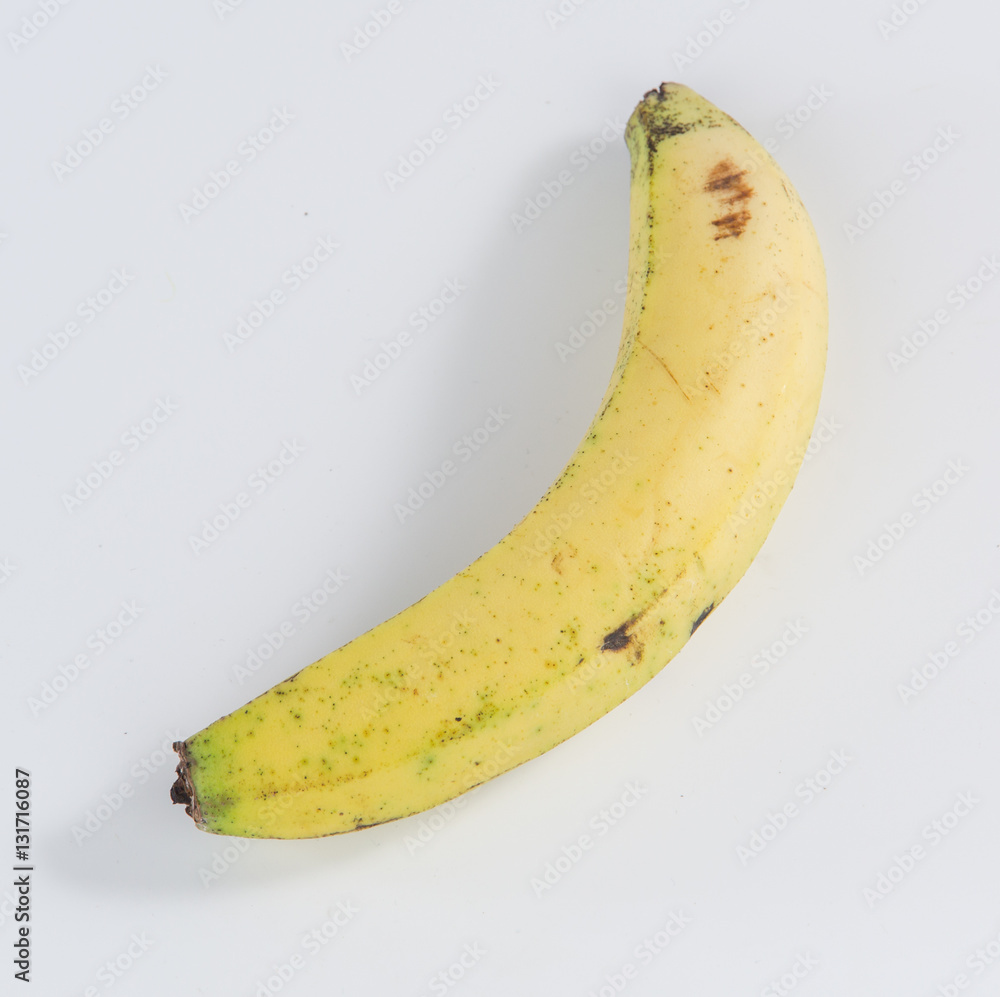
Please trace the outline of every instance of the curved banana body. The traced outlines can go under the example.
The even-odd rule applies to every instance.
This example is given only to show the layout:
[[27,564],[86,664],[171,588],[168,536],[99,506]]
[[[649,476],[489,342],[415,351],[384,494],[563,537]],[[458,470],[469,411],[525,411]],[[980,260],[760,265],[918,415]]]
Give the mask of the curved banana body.
[[667,84],[647,93],[630,118],[625,135],[632,161],[629,275],[622,342],[611,382],[588,432],[563,472],[533,510],[498,544],[426,597],[176,746],[181,758],[172,794],[207,832],[251,837],[304,838],[347,831],[406,816],[436,806],[560,743],[610,711],[660,671],[744,573],[759,549],[791,487],[817,414],[826,357],[827,305],[823,262],[813,227],[790,181],[757,142],[731,118],[683,85]]

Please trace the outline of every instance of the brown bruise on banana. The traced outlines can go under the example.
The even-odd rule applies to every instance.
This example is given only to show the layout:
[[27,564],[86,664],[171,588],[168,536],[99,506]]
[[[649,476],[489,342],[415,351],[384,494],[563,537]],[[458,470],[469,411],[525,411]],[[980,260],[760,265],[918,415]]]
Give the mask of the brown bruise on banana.
[[751,214],[745,204],[754,196],[754,190],[746,182],[747,171],[740,169],[727,157],[716,164],[711,171],[703,189],[707,193],[718,195],[720,206],[730,209],[723,215],[710,223],[717,229],[714,235],[715,241],[725,238],[738,238],[744,231],[751,218]]

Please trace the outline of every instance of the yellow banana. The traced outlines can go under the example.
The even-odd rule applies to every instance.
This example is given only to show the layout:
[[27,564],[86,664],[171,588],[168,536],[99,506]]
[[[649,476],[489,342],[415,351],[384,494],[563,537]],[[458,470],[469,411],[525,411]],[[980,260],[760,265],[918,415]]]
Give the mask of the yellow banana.
[[175,746],[181,758],[171,794],[205,831],[247,837],[304,838],[349,831],[427,810],[555,746],[611,710],[661,670],[744,573],[758,551],[792,486],[817,413],[826,359],[827,305],[824,267],[815,233],[799,197],[777,164],[739,124],[687,87],[667,83],[643,96],[624,133],[631,157],[630,253],[623,335],[613,376],[596,415],[571,461],[533,510],[498,544],[421,600]]

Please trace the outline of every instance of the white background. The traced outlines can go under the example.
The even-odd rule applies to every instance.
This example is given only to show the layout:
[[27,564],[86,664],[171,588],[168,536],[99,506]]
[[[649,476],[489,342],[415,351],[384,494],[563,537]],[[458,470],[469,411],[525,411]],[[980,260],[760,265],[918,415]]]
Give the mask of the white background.
[[[15,765],[32,775],[32,977],[37,993],[81,995],[586,994],[901,994],[994,993],[1000,984],[997,675],[1000,593],[996,263],[999,246],[996,5],[964,2],[802,4],[787,0],[672,5],[638,1],[534,4],[397,2],[379,27],[371,3],[66,3],[6,3],[0,25],[0,264],[3,514],[0,536],[5,810],[13,812]],[[625,704],[562,746],[474,792],[462,805],[350,835],[301,842],[239,841],[202,834],[168,798],[175,758],[164,749],[424,595],[504,536],[558,475],[593,415],[617,351],[627,247],[628,155],[618,132],[644,91],[672,78],[694,87],[771,145],[810,210],[825,252],[831,303],[830,350],[816,446],[764,549],[737,588],[669,667]],[[503,427],[404,523],[393,509],[494,407],[510,414]],[[324,237],[340,247],[244,341],[231,345],[238,325]],[[610,319],[575,353],[561,360],[555,346],[611,298]],[[199,553],[190,542],[242,490],[253,501]],[[386,177],[437,127],[447,139],[400,184]],[[465,289],[424,332],[409,322],[451,280]],[[3,980],[12,978],[13,885],[1,886]],[[367,385],[357,381],[382,348],[408,329],[413,341]],[[300,453],[263,492],[248,481],[290,442]],[[529,225],[514,220],[563,170],[573,178]],[[300,604],[333,570],[347,581],[304,621]],[[87,306],[120,270],[128,285],[87,323]],[[295,629],[259,668],[245,663],[287,621]],[[117,449],[124,460],[86,496],[86,478]],[[447,113],[478,87],[484,97],[465,119]],[[171,410],[138,447],[122,437]],[[120,615],[131,624],[109,645],[98,634]],[[240,168],[221,191],[209,185],[230,160]],[[87,156],[86,138],[104,118],[111,126]],[[11,817],[0,854],[14,865]]]

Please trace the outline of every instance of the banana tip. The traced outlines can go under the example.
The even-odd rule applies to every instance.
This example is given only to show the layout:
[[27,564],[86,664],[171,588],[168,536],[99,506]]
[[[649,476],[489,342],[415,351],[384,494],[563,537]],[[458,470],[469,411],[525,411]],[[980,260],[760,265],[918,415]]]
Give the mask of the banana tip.
[[191,761],[187,753],[185,742],[177,741],[171,745],[180,757],[176,770],[176,779],[171,787],[170,796],[173,803],[184,805],[186,813],[200,826],[204,823],[194,786],[190,775]]

